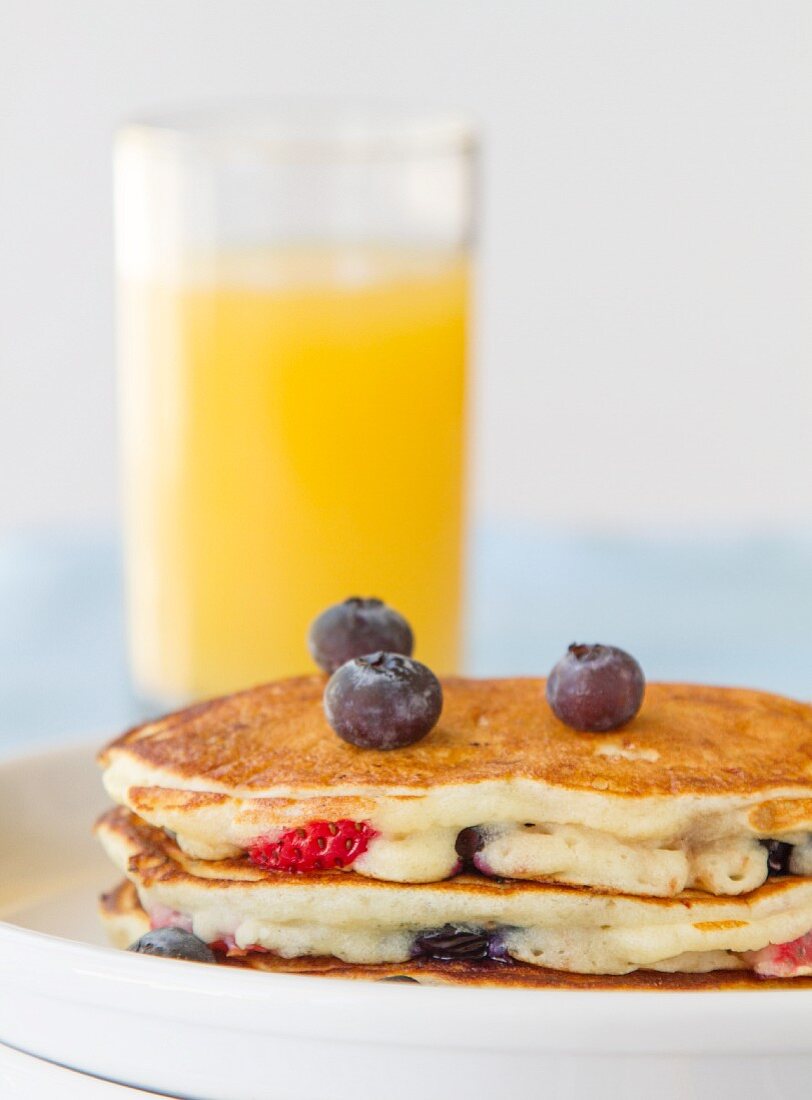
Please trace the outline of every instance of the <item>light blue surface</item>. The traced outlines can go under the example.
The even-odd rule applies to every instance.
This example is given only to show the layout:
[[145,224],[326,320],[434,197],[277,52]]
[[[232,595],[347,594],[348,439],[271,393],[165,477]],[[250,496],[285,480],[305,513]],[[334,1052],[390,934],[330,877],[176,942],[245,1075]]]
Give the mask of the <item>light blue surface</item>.
[[[546,673],[571,640],[603,641],[627,647],[640,661],[649,679],[681,679],[753,685],[812,699],[812,539],[800,536],[794,539],[638,540],[575,537],[535,530],[484,529],[475,540],[472,554],[468,668],[474,674]],[[6,538],[0,548],[0,752],[61,739],[112,734],[146,715],[127,688],[118,549],[113,536],[41,534]]]

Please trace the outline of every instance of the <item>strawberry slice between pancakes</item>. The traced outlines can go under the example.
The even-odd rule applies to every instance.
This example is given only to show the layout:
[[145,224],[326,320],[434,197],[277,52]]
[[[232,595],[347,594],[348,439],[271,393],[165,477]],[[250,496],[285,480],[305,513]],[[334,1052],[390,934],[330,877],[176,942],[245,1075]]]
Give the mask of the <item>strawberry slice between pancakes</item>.
[[248,853],[252,863],[261,869],[297,873],[347,868],[356,859],[367,850],[370,841],[379,834],[367,823],[343,819],[333,822],[315,821],[283,833],[276,838],[262,837],[255,840]]
[[743,957],[752,967],[756,974],[763,977],[789,978],[812,975],[812,930],[803,936],[783,944],[771,944],[757,951],[744,953]]

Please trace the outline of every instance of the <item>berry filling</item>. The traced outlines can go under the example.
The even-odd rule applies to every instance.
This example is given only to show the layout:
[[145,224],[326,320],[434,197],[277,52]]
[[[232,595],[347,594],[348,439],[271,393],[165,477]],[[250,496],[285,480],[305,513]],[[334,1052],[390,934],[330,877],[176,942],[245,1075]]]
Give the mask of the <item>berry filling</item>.
[[767,857],[768,877],[776,875],[785,875],[790,873],[789,864],[793,849],[792,845],[786,842],[772,839],[761,840],[762,845],[767,849]]
[[264,870],[298,873],[347,868],[367,850],[370,841],[379,834],[367,823],[342,819],[334,822],[318,821],[284,832],[276,838],[262,837],[255,841],[249,851],[249,858],[254,865]]
[[186,917],[177,911],[163,905],[154,905],[149,912],[151,931],[166,928],[178,928],[188,932],[192,931],[192,918]]
[[415,938],[411,957],[445,961],[489,961],[510,962],[510,958],[506,951],[502,938],[498,933],[459,928],[449,924],[440,929],[425,932]]
[[455,844],[455,850],[460,859],[462,867],[469,871],[475,869],[476,856],[484,846],[485,838],[481,829],[474,827],[467,827],[458,833]]
[[790,978],[812,973],[812,931],[797,939],[783,944],[770,945],[757,951],[746,953],[743,957],[758,976],[766,977]]
[[269,954],[269,949],[257,944],[250,944],[243,948],[238,947],[235,939],[233,935],[225,935],[213,942],[209,945],[212,950],[228,957],[244,957],[251,953]]

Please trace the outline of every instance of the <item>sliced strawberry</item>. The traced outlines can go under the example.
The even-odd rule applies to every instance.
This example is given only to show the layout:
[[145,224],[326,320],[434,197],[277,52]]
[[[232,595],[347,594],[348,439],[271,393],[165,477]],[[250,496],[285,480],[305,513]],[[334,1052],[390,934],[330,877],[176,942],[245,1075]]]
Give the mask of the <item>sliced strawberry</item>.
[[208,945],[212,950],[230,957],[242,957],[252,953],[269,953],[268,949],[258,944],[254,944],[248,945],[244,948],[237,947],[235,939],[232,935],[228,935]]
[[744,957],[758,975],[764,977],[772,977],[789,978],[808,974],[812,974],[812,930],[806,934],[790,942],[766,946],[760,950],[746,953]]
[[355,859],[366,851],[369,843],[378,833],[366,823],[343,819],[334,822],[320,821],[311,822],[304,826],[284,832],[277,838],[264,837],[255,841],[249,852],[250,860],[261,869],[299,873],[348,867]]
[[152,930],[170,927],[176,927],[188,932],[192,932],[192,921],[190,917],[183,915],[179,912],[163,905],[154,905],[149,909],[150,925]]

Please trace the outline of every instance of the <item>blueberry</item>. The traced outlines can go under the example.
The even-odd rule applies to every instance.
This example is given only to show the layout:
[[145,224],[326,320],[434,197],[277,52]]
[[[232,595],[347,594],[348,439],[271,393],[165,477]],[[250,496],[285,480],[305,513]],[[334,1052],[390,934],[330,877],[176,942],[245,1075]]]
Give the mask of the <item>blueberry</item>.
[[329,607],[317,617],[311,625],[308,637],[308,647],[316,663],[326,672],[331,674],[348,660],[378,651],[384,651],[411,656],[414,642],[412,629],[404,617],[379,599],[352,597],[343,602]]
[[331,676],[324,693],[324,707],[328,722],[341,738],[359,747],[387,750],[408,746],[421,739],[437,724],[442,708],[443,699],[441,685],[435,676],[426,666],[407,656],[385,652],[378,652],[348,661]]
[[505,941],[504,936],[498,932],[491,934],[488,947],[488,957],[490,960],[502,963],[512,963],[513,960],[508,951]]
[[576,730],[591,732],[604,732],[618,728],[632,719],[640,709],[645,691],[645,677],[637,661],[623,650],[612,646],[571,644],[567,653],[554,667],[548,678],[546,692],[549,705],[560,720]]
[[467,868],[472,864],[475,856],[484,846],[485,841],[481,830],[476,827],[467,827],[458,833],[455,843],[456,853]]
[[792,844],[772,839],[761,840],[762,845],[767,849],[767,869],[768,877],[776,875],[784,875],[789,874],[789,863],[793,848]]
[[480,961],[489,958],[490,935],[481,931],[468,931],[452,925],[447,925],[440,929],[423,933],[414,940],[413,956],[445,961],[463,960],[468,961]]
[[170,958],[209,963],[216,963],[216,957],[206,943],[191,933],[179,928],[166,927],[147,932],[131,945],[128,950],[134,952]]

